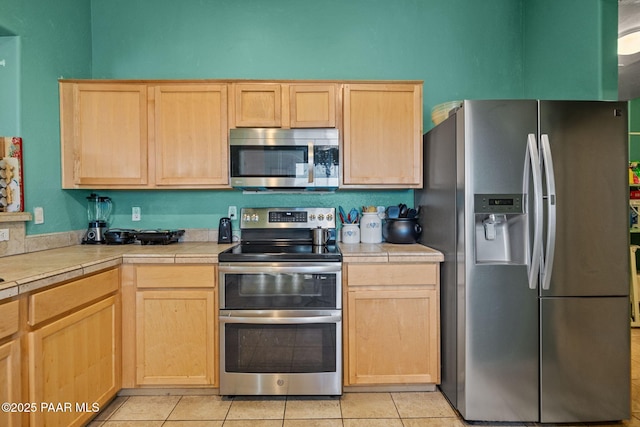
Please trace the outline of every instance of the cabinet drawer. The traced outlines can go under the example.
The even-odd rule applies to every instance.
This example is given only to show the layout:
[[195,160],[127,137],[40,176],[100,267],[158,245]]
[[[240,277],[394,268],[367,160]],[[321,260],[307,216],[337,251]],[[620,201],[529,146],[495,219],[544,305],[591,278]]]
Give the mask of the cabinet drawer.
[[0,305],[0,339],[11,335],[17,332],[19,328],[19,302],[16,300]]
[[167,265],[141,265],[136,267],[135,278],[138,288],[163,288],[186,287],[192,288],[211,287],[215,287],[216,269],[214,265],[189,265],[185,266]]
[[374,286],[383,285],[387,286],[400,285],[438,285],[438,264],[387,263],[365,264],[347,264],[347,279],[349,287],[358,286]]
[[79,279],[64,285],[31,295],[29,297],[29,308],[28,323],[32,326],[63,313],[74,309],[84,304],[98,299],[109,294],[117,291],[119,287],[119,269],[113,269],[98,274]]

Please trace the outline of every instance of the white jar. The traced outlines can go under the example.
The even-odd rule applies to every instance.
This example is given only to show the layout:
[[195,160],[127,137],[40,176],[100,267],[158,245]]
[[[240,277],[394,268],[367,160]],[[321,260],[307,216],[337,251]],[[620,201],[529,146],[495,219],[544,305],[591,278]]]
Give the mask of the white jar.
[[360,241],[363,243],[382,243],[382,224],[380,218],[376,212],[364,212],[360,221]]
[[342,242],[349,244],[360,243],[360,230],[358,224],[342,224]]

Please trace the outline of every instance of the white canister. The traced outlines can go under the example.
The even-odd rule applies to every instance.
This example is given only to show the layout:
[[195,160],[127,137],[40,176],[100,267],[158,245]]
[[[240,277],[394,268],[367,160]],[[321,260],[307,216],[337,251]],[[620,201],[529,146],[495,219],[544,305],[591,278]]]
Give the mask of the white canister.
[[360,230],[358,224],[343,224],[341,234],[342,232],[342,242],[347,244],[351,243],[351,244],[360,242]]
[[360,221],[360,241],[363,243],[382,243],[382,224],[380,218],[376,212],[364,212]]

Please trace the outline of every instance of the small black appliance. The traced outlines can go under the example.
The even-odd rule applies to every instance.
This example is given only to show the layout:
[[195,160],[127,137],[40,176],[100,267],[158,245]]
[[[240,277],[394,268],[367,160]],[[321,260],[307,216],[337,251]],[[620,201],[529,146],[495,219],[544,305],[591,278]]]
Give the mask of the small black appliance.
[[231,221],[229,217],[224,217],[220,219],[218,230],[218,243],[232,243],[232,232]]

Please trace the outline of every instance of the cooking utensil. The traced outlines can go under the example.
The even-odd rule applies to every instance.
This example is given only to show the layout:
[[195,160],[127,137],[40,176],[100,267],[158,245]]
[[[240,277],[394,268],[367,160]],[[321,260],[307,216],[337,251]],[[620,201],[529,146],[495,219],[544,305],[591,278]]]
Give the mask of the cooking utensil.
[[352,208],[349,213],[348,215],[348,219],[349,223],[353,223],[351,224],[357,223],[359,214],[357,210],[354,208]]
[[417,215],[417,210],[413,208],[409,208],[407,214],[407,218],[411,219],[416,217]]
[[406,204],[399,204],[399,217],[402,218],[406,218],[408,213],[408,208]]
[[112,229],[108,229],[104,234],[105,244],[131,244],[135,242],[137,230],[131,229],[123,229],[116,228]]
[[323,246],[327,244],[330,238],[330,231],[328,228],[324,228],[320,227],[315,228],[311,230],[312,236],[312,246]]
[[346,223],[347,216],[342,206],[339,206],[339,216],[343,224]]
[[153,244],[151,245],[160,244],[165,245],[170,243],[174,243],[178,242],[180,237],[184,235],[185,230],[166,230],[159,229],[155,230],[143,230],[136,232],[136,238],[143,245]]
[[387,218],[397,218],[399,217],[400,209],[398,206],[389,206],[387,209]]

